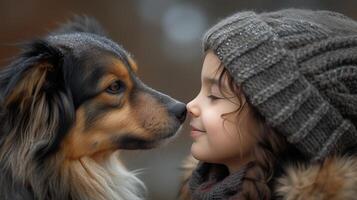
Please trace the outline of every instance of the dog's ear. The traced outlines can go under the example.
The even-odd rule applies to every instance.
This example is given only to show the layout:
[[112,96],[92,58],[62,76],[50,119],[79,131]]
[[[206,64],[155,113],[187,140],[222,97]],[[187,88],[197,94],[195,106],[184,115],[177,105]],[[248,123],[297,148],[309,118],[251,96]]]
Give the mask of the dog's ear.
[[19,134],[28,135],[19,138],[29,138],[33,141],[37,141],[42,144],[36,146],[36,154],[39,159],[52,152],[58,148],[61,140],[69,129],[74,121],[75,113],[71,91],[65,80],[68,79],[69,72],[64,69],[69,65],[67,60],[72,59],[63,55],[59,49],[53,46],[44,40],[37,40],[25,46],[22,54],[12,63],[0,72],[0,87],[1,113],[5,115],[9,125],[9,130],[20,130]]
[[37,40],[24,46],[23,52],[14,62],[0,72],[0,86],[2,105],[7,106],[12,104],[16,104],[22,108],[27,105],[29,101],[33,101],[41,91],[55,89],[60,81],[56,80],[62,78],[62,73],[60,73],[60,64],[62,66],[63,56],[60,50],[50,45],[45,41],[41,40]]
[[91,17],[85,16],[86,15],[78,16],[80,15],[75,15],[72,20],[71,20],[63,25],[58,29],[50,34],[50,35],[61,34],[72,33],[81,32],[90,33],[102,36],[106,36],[106,34],[104,30],[101,26],[98,21]]

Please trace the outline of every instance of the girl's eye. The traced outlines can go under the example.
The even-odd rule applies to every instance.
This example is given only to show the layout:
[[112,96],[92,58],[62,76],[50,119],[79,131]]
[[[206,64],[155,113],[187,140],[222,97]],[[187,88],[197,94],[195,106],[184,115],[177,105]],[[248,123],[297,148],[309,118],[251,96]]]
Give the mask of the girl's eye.
[[118,94],[122,93],[125,89],[125,84],[121,81],[117,81],[115,82],[114,82],[106,88],[106,92],[110,93],[111,94]]
[[212,95],[210,95],[207,97],[213,101],[216,100],[222,99],[224,98]]

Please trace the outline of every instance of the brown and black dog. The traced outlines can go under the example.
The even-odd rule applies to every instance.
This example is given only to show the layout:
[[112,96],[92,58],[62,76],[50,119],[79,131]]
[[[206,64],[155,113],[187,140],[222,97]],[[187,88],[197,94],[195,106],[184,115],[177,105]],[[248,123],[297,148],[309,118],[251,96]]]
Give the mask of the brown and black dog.
[[0,121],[0,200],[61,200],[88,199],[103,200],[116,199],[133,200],[142,198],[140,191],[143,187],[142,182],[121,165],[118,151],[122,149],[145,149],[155,147],[162,141],[175,135],[187,115],[185,105],[161,93],[150,88],[140,81],[137,75],[137,65],[131,56],[120,46],[106,37],[96,22],[86,17],[76,17],[76,19],[44,38],[33,41],[25,46],[21,55],[0,72],[0,95],[1,100]]

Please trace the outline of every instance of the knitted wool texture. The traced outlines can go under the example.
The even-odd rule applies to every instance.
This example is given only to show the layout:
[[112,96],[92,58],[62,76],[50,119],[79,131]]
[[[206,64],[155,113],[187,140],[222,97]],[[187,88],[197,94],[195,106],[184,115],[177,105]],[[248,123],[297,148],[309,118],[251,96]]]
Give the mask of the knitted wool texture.
[[258,14],[254,12],[241,12],[223,20],[209,30],[205,35],[203,41],[204,50],[213,50],[233,78],[236,84],[242,88],[247,99],[265,118],[268,124],[287,138],[288,142],[294,145],[310,159],[319,160],[332,153],[343,152],[357,143],[357,135],[356,131],[357,121],[357,23],[351,19],[341,14],[327,11],[315,11],[291,9],[274,12]]
[[232,174],[229,174],[228,169],[224,165],[205,163],[200,163],[197,167],[193,172],[189,182],[189,187],[191,194],[192,199],[197,200],[219,200],[223,199],[227,200],[230,199],[234,199],[238,196],[241,191],[241,185],[246,171],[246,167],[241,168],[240,170]]

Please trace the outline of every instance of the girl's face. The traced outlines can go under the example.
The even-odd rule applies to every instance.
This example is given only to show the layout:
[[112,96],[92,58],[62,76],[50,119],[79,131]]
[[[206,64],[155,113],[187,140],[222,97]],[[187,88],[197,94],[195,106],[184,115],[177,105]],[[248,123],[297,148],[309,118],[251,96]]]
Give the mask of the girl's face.
[[[217,56],[210,50],[206,55],[203,65],[201,75],[201,89],[197,97],[187,104],[187,108],[192,118],[190,124],[192,129],[191,136],[194,141],[191,147],[191,152],[194,157],[199,160],[212,163],[226,164],[230,168],[234,168],[234,165],[240,165],[250,161],[253,149],[256,144],[259,130],[259,126],[252,113],[250,106],[245,103],[245,99],[243,95],[239,98],[229,90],[227,78],[223,78],[222,87],[220,91],[218,84],[219,76],[222,70],[219,66],[221,63]],[[222,115],[233,112],[234,113],[223,116]],[[224,90],[224,95],[220,92]],[[238,108],[240,111],[236,112]]]

